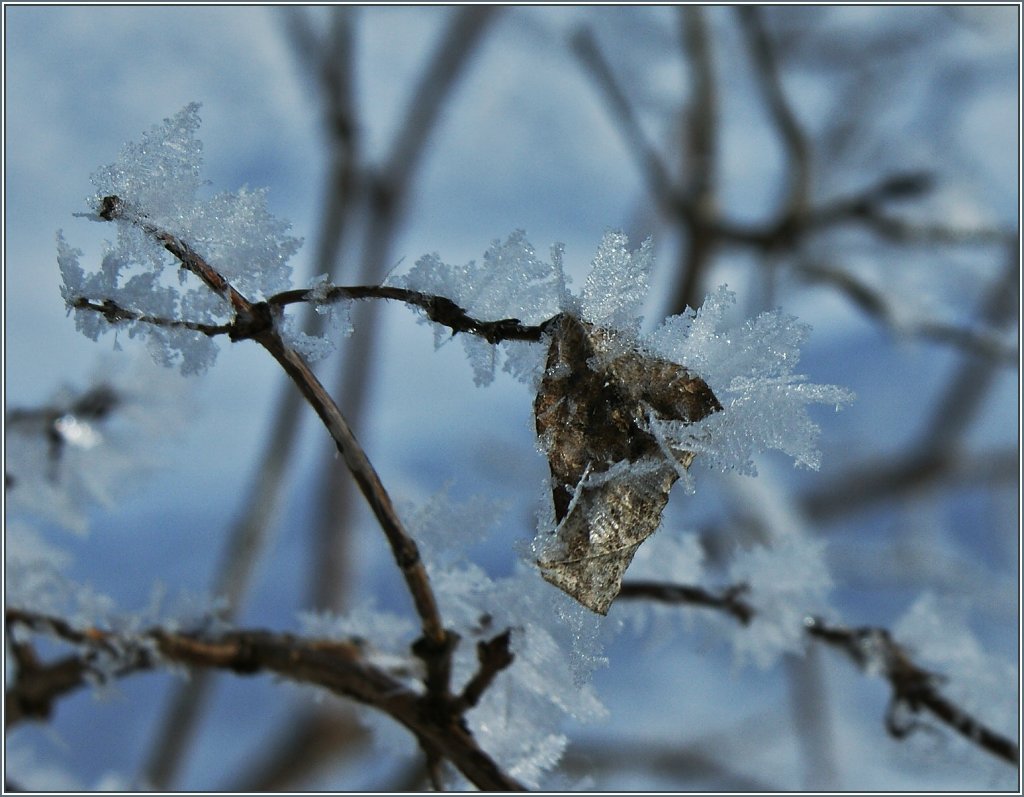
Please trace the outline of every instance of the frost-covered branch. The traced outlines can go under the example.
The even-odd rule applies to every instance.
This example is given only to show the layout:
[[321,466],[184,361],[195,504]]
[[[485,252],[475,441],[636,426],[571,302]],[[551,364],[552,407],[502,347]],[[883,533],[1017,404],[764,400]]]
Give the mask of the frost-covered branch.
[[223,324],[219,325],[154,316],[122,307],[116,301],[109,299],[98,301],[82,297],[69,301],[69,307],[76,310],[86,310],[101,314],[110,325],[126,322],[137,322],[170,329],[185,329],[198,332],[210,337],[226,334],[231,335],[235,333],[236,328],[234,324]]
[[[849,627],[831,623],[819,617],[808,617],[803,621],[807,635],[842,651],[863,671],[882,676],[889,682],[892,693],[886,717],[886,728],[894,738],[904,738],[920,726],[913,716],[925,710],[980,748],[1014,766],[1019,765],[1019,749],[1017,744],[990,728],[942,694],[938,687],[940,676],[916,664],[906,649],[895,641],[888,629],[875,627]],[[759,614],[756,606],[741,597],[747,592],[744,584],[729,588],[716,595],[700,587],[668,583],[644,582],[625,582],[619,595],[620,599],[651,600],[670,604],[689,605],[715,609],[731,616],[743,625],[747,625]]]
[[123,219],[137,226],[179,260],[182,268],[196,275],[215,293],[229,302],[237,314],[244,316],[252,313],[252,304],[223,276],[214,268],[187,242],[149,221],[143,212],[130,209],[121,198],[115,195],[102,197],[97,215],[103,221],[114,221]]
[[545,331],[554,319],[535,325],[526,325],[516,318],[485,321],[471,317],[464,309],[450,299],[445,297],[399,287],[382,285],[378,286],[324,286],[313,289],[288,291],[273,295],[266,301],[272,306],[285,306],[297,303],[328,303],[345,299],[369,299],[374,298],[400,301],[423,309],[429,319],[451,329],[453,334],[461,332],[478,336],[493,344],[510,340],[533,342],[540,341]]
[[246,313],[227,324],[216,325],[151,316],[121,307],[117,302],[107,299],[100,301],[80,297],[69,302],[72,308],[100,313],[110,323],[136,321],[157,326],[190,329],[211,337],[227,334],[234,340],[254,338],[266,328],[266,307],[275,308],[301,303],[328,304],[344,300],[381,299],[398,301],[422,309],[430,320],[449,328],[453,334],[462,333],[478,336],[492,344],[508,341],[539,342],[556,317],[535,325],[523,324],[519,319],[511,318],[486,321],[472,317],[460,306],[446,297],[393,286],[328,286],[311,289],[296,289],[275,294],[263,302],[245,304]]
[[[379,709],[409,729],[425,745],[439,752],[479,788],[500,791],[521,790],[523,786],[507,774],[477,745],[457,710],[468,707],[454,702],[440,713],[433,705],[434,695],[418,693],[393,675],[370,661],[360,641],[310,639],[262,630],[238,630],[212,634],[175,632],[160,628],[124,635],[96,628],[78,629],[60,618],[9,608],[4,615],[9,628],[13,625],[52,636],[81,648],[81,654],[48,667],[26,668],[27,656],[21,656],[18,679],[5,693],[9,722],[43,715],[57,696],[87,685],[91,679],[121,676],[171,665],[226,670],[243,676],[270,672],[296,682],[321,687],[333,693]],[[105,659],[101,665],[93,662],[97,656]]]
[[99,218],[108,221],[122,220],[136,226],[170,252],[180,261],[181,267],[198,276],[213,292],[229,301],[235,314],[231,325],[233,339],[250,338],[263,346],[277,361],[297,386],[327,428],[386,536],[421,620],[425,637],[434,644],[441,644],[446,636],[431,585],[415,542],[405,529],[383,484],[341,411],[302,357],[285,343],[275,328],[269,305],[265,302],[251,302],[187,242],[152,223],[143,215],[132,210],[118,196],[108,195],[100,200]]
[[[969,741],[1014,766],[1019,766],[1019,745],[994,731],[943,695],[938,688],[940,676],[921,667],[912,660],[907,650],[896,642],[887,629],[871,627],[852,628],[830,624],[820,618],[809,618],[805,623],[809,635],[843,651],[863,669],[869,672],[879,671],[890,682],[893,692],[886,718],[887,731],[896,738],[903,738],[918,728],[918,723],[912,716],[925,709]],[[901,718],[902,712],[910,712],[910,718]]]
[[[96,434],[90,425],[106,419],[123,400],[116,389],[106,384],[100,384],[87,391],[67,404],[32,408],[12,408],[5,413],[5,423],[7,427],[22,430],[37,429],[49,443],[51,462],[59,460],[67,443],[93,442]],[[16,479],[7,473],[7,487],[13,486]]]

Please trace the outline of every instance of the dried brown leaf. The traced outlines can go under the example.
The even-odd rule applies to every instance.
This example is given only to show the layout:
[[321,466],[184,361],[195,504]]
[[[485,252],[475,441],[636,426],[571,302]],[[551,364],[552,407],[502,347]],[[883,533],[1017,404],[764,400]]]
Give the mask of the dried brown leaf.
[[[722,408],[706,383],[678,364],[643,353],[617,332],[600,328],[565,313],[552,324],[546,371],[534,403],[537,433],[548,455],[552,481],[556,543],[539,561],[543,577],[595,612],[606,614],[620,587],[622,578],[639,545],[656,530],[679,470],[647,427],[650,412],[662,419],[695,422]],[[673,458],[687,468],[695,455],[688,451],[672,451]]]

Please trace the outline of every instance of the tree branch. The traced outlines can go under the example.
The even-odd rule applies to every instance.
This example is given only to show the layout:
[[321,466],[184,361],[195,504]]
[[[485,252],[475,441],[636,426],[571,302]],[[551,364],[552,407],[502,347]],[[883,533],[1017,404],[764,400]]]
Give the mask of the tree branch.
[[462,332],[479,336],[493,344],[506,340],[538,342],[554,319],[550,319],[537,326],[524,325],[516,318],[491,321],[483,321],[470,317],[466,311],[448,298],[392,286],[356,286],[352,287],[332,286],[325,291],[321,289],[291,290],[273,295],[267,300],[268,304],[275,307],[304,302],[331,302],[343,299],[381,299],[396,300],[423,309],[429,319],[451,329],[453,334]]
[[712,39],[703,8],[687,5],[678,9],[685,55],[688,62],[692,95],[688,115],[683,162],[691,173],[683,175],[685,199],[682,204],[691,210],[675,216],[687,230],[687,242],[681,253],[679,270],[682,280],[670,311],[674,315],[699,305],[703,277],[717,242],[713,222],[717,215],[716,176],[718,121],[718,100],[711,46]]
[[759,8],[752,6],[738,6],[737,10],[756,66],[755,73],[767,103],[772,119],[778,130],[789,159],[790,175],[789,195],[782,216],[799,218],[806,213],[810,202],[810,181],[811,155],[809,143],[786,96],[778,69],[775,50],[762,22]]
[[479,668],[472,678],[468,681],[455,702],[456,710],[461,713],[476,706],[497,675],[512,664],[515,655],[509,649],[511,632],[507,630],[492,639],[479,641],[477,645]]
[[694,586],[645,581],[629,581],[623,583],[618,598],[627,599],[645,599],[668,604],[685,604],[718,609],[732,616],[743,625],[748,625],[756,613],[755,609],[741,597],[748,591],[747,585],[738,585],[725,589],[718,595],[703,588]]
[[[938,688],[939,676],[915,664],[905,649],[893,640],[888,630],[874,627],[851,628],[830,624],[818,617],[807,617],[803,624],[808,635],[842,651],[862,670],[881,673],[889,682],[892,692],[886,723],[888,732],[896,738],[903,738],[915,729],[914,723],[900,722],[897,718],[901,709],[908,710],[915,715],[925,708],[942,722],[982,749],[1014,766],[1019,766],[1019,747],[1014,742],[989,728],[941,694]],[[746,625],[758,614],[755,607],[737,598],[746,588],[742,585],[735,586],[716,596],[699,587],[655,582],[624,582],[619,597],[626,599],[653,599],[661,602],[701,606],[721,610]]]
[[251,338],[264,347],[278,362],[316,412],[334,440],[339,451],[385,534],[414,603],[425,637],[437,646],[443,644],[447,638],[430,582],[415,542],[405,529],[379,477],[341,411],[301,356],[285,344],[275,329],[270,304],[266,302],[253,303],[246,298],[184,241],[158,228],[127,208],[124,202],[114,195],[102,199],[99,216],[106,220],[124,219],[136,225],[159,242],[181,262],[182,267],[195,274],[212,290],[229,301],[235,312],[231,335],[232,339]]
[[100,301],[91,300],[86,297],[79,297],[68,302],[68,306],[77,310],[87,310],[99,313],[112,325],[122,322],[134,321],[167,328],[187,329],[199,332],[210,337],[225,334],[231,334],[233,329],[232,324],[218,325],[182,320],[170,319],[146,314],[123,307],[113,300],[107,299]]
[[692,208],[688,206],[680,208],[682,202],[677,189],[663,160],[649,143],[641,128],[631,105],[599,48],[590,29],[582,26],[571,37],[572,50],[593,80],[607,103],[612,116],[619,124],[620,130],[646,179],[650,191],[663,212],[670,216],[682,210],[687,216]]
[[[156,669],[165,662],[200,668],[228,670],[240,675],[274,673],[293,681],[313,685],[379,709],[409,729],[416,737],[451,761],[468,779],[481,789],[504,791],[524,789],[521,784],[503,772],[477,744],[457,714],[440,715],[424,708],[431,695],[420,695],[366,658],[362,647],[357,641],[317,640],[261,630],[239,630],[210,635],[172,632],[158,627],[127,636],[95,628],[77,629],[62,619],[16,609],[6,609],[5,618],[8,625],[15,624],[62,639],[85,649],[83,654],[39,670],[34,681],[23,668],[16,683],[6,691],[6,704],[19,707],[18,719],[30,716],[25,709],[40,704],[49,705],[58,695],[86,685],[88,676],[111,674],[119,677],[133,672]],[[113,657],[118,667],[114,672],[89,665],[88,651],[101,651]]]
[[1017,348],[1002,341],[993,329],[975,329],[926,319],[907,323],[898,320],[899,310],[883,291],[876,289],[853,274],[834,267],[812,262],[795,264],[794,271],[810,281],[826,283],[834,287],[870,316],[878,319],[886,326],[909,336],[952,346],[977,355],[1006,364],[1015,364],[1019,358]]

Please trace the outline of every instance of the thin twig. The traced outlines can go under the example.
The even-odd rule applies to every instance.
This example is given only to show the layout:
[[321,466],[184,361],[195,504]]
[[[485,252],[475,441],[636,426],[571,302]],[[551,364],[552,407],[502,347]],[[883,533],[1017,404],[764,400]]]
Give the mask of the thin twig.
[[456,710],[461,713],[476,706],[497,675],[512,664],[514,656],[510,649],[511,632],[507,630],[492,639],[479,641],[477,645],[479,668],[472,678],[468,681],[455,702]]
[[[410,96],[409,104],[400,115],[386,155],[375,165],[365,161],[358,165],[360,195],[349,206],[365,213],[361,259],[351,278],[362,285],[380,281],[391,262],[391,250],[396,233],[404,218],[415,181],[435,131],[444,118],[443,112],[500,11],[497,7],[466,6],[449,10],[447,23]],[[311,585],[315,607],[334,610],[338,608],[339,592],[336,570],[346,554],[347,529],[351,527],[352,496],[350,482],[339,479],[336,463],[325,457],[316,489],[320,498],[313,529],[314,539]],[[334,392],[355,430],[361,427],[371,381],[367,372],[380,333],[377,308],[365,307],[352,314],[356,333],[349,342],[340,368],[336,371]]]
[[[991,360],[968,356],[951,376],[945,389],[939,397],[921,434],[921,446],[926,451],[935,452],[952,447],[964,434],[984,406],[983,400],[1000,373]],[[996,330],[1015,317],[1019,318],[1020,277],[1019,238],[1015,237],[1006,242],[1002,267],[999,277],[991,282],[981,300],[978,313],[981,320]]]
[[801,511],[814,521],[828,521],[849,512],[869,511],[880,503],[895,500],[903,496],[951,484],[958,487],[999,482],[1009,485],[1019,480],[1020,450],[1007,448],[976,453],[970,453],[948,448],[929,451],[916,450],[904,457],[872,460],[855,465],[803,495],[799,500]]
[[992,730],[941,694],[937,686],[938,676],[914,663],[905,649],[894,641],[887,629],[870,627],[850,628],[829,624],[817,617],[806,620],[805,626],[809,635],[843,651],[862,668],[881,662],[893,691],[887,724],[890,734],[899,739],[914,730],[914,725],[899,724],[895,720],[898,708],[904,707],[915,713],[924,708],[972,743],[1014,766],[1019,766],[1019,747],[1011,740]]
[[849,272],[835,267],[813,262],[805,262],[794,265],[795,272],[810,281],[826,283],[834,287],[865,312],[881,321],[884,325],[904,336],[929,340],[957,348],[980,356],[1007,364],[1015,364],[1019,358],[1017,348],[1004,342],[994,330],[978,330],[937,321],[926,320],[906,322],[899,320],[899,308],[886,294]]
[[688,61],[692,98],[688,110],[683,162],[690,173],[682,176],[686,187],[684,204],[691,212],[678,214],[675,218],[686,228],[687,245],[682,250],[679,271],[683,279],[669,313],[676,314],[699,305],[703,277],[717,243],[713,223],[717,215],[715,169],[717,160],[718,114],[717,89],[711,48],[712,38],[705,16],[705,9],[687,4],[679,8],[685,54]]
[[268,314],[275,308],[301,303],[329,303],[347,299],[379,299],[400,301],[423,310],[429,319],[452,330],[452,334],[463,333],[479,336],[492,344],[509,341],[539,342],[558,316],[536,325],[527,325],[514,318],[487,321],[474,318],[456,303],[445,297],[392,286],[333,286],[328,289],[296,289],[273,295],[266,302],[249,303],[245,314],[226,324],[216,325],[151,316],[123,307],[113,300],[105,299],[100,301],[79,297],[71,301],[70,307],[101,313],[111,324],[130,320],[162,327],[186,328],[210,336],[228,335],[232,340],[255,339],[270,327],[272,316]]
[[231,333],[233,327],[229,324],[216,325],[184,320],[171,319],[142,313],[121,306],[115,301],[108,299],[100,301],[94,301],[84,297],[78,297],[67,303],[70,308],[78,310],[87,310],[101,314],[112,325],[127,322],[137,322],[167,328],[192,330],[211,337]]
[[746,585],[739,585],[728,588],[717,594],[696,586],[644,581],[628,581],[623,583],[618,599],[645,599],[668,604],[686,604],[718,609],[732,616],[743,625],[748,625],[757,612],[742,596],[748,591]]
[[464,309],[448,298],[392,286],[332,286],[326,290],[320,289],[292,290],[273,295],[267,301],[272,306],[282,306],[302,302],[331,302],[343,299],[367,299],[374,298],[400,301],[424,310],[428,318],[451,329],[453,334],[461,332],[480,336],[492,344],[508,340],[539,342],[553,319],[534,326],[522,324],[518,319],[504,319],[493,321],[483,321],[470,317]]
[[430,135],[453,88],[468,63],[470,57],[481,43],[489,25],[493,23],[501,9],[496,6],[468,6],[451,10],[451,20],[432,58],[411,95],[410,104],[405,113],[396,138],[392,143],[383,172],[393,192],[404,194],[422,156]]

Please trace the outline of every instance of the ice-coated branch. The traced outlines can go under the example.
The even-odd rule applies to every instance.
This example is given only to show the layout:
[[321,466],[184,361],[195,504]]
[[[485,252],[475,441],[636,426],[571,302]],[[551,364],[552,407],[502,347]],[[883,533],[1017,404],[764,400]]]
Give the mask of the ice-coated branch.
[[[269,672],[296,682],[316,686],[384,712],[410,730],[423,744],[449,760],[478,788],[499,791],[523,790],[523,786],[505,772],[478,746],[458,714],[424,710],[430,695],[421,695],[369,661],[358,641],[310,639],[262,630],[236,630],[216,634],[184,633],[155,628],[126,636],[96,628],[77,629],[60,618],[9,608],[4,615],[8,626],[15,625],[62,639],[81,648],[81,653],[49,666],[25,667],[23,655],[17,681],[5,692],[8,728],[14,721],[45,715],[56,696],[87,685],[90,677],[109,675],[118,677],[171,664],[231,671],[242,676]],[[89,662],[89,654],[114,656],[115,669],[98,669]]]
[[181,263],[181,267],[196,275],[215,293],[228,301],[237,314],[244,317],[251,314],[253,305],[215,269],[211,266],[186,242],[151,223],[143,215],[128,208],[122,199],[117,196],[110,195],[102,198],[97,216],[104,221],[126,220],[136,225],[159,243]]
[[[189,329],[209,336],[228,335],[233,340],[254,339],[270,326],[271,316],[267,314],[272,308],[301,303],[320,303],[351,299],[380,299],[400,301],[423,310],[429,319],[451,329],[453,335],[462,332],[480,337],[493,344],[511,340],[533,342],[539,341],[554,319],[535,325],[527,325],[514,318],[486,321],[474,318],[449,298],[398,287],[382,286],[332,286],[325,292],[318,289],[296,289],[275,294],[265,302],[246,302],[238,306],[242,310],[231,323],[217,325],[148,315],[126,308],[109,299],[98,300],[81,297],[72,300],[69,306],[73,309],[92,311],[102,315],[111,324],[129,321],[139,322],[161,327]],[[200,257],[197,262],[206,264]]]
[[[915,730],[917,723],[900,718],[903,711],[913,715],[925,710],[972,743],[996,757],[1014,766],[1019,765],[1019,747],[1013,741],[993,730],[943,695],[938,687],[940,676],[916,664],[906,649],[897,643],[887,629],[878,627],[849,627],[830,623],[819,617],[808,617],[803,621],[807,635],[843,652],[862,670],[882,675],[889,682],[892,692],[886,718],[886,729],[894,738],[904,738]],[[624,582],[618,597],[622,599],[653,600],[664,603],[713,608],[731,616],[744,625],[748,625],[758,613],[755,606],[740,597],[746,591],[743,585],[733,586],[716,595],[700,587],[658,582]]]
[[153,225],[142,216],[129,210],[117,196],[107,196],[101,202],[99,217],[105,220],[124,219],[138,226],[148,235],[158,241],[180,261],[182,267],[196,275],[212,290],[229,301],[235,312],[231,334],[233,339],[250,338],[264,347],[280,364],[324,423],[389,542],[395,560],[402,573],[420,619],[425,637],[435,644],[442,644],[446,635],[431,585],[415,542],[405,529],[380,478],[338,406],[300,355],[286,345],[274,327],[270,306],[267,302],[252,303],[187,243]]
[[65,434],[61,429],[60,420],[69,415],[84,421],[103,421],[122,403],[123,399],[118,390],[107,384],[100,384],[85,392],[70,402],[31,408],[9,408],[5,414],[5,423],[9,428],[22,426],[41,427],[44,433],[58,446],[62,444]]

